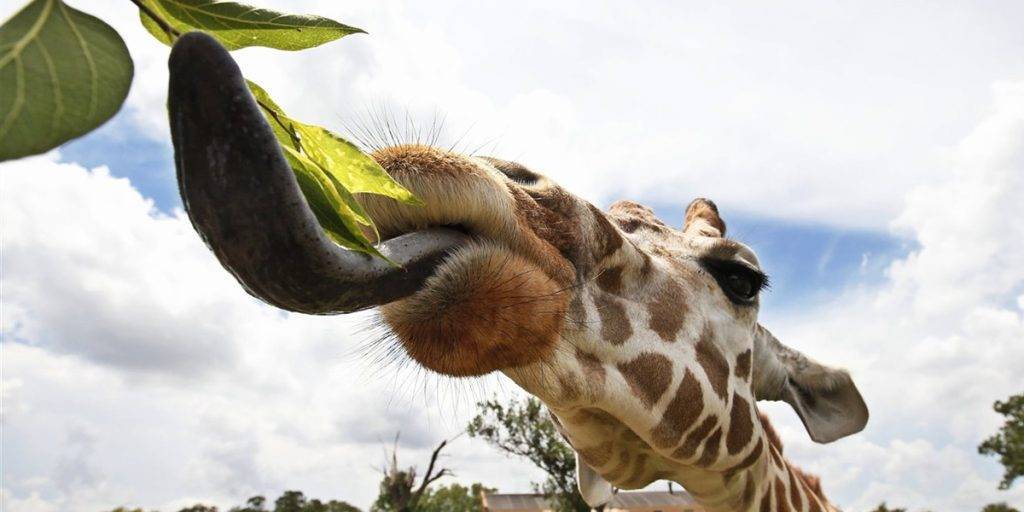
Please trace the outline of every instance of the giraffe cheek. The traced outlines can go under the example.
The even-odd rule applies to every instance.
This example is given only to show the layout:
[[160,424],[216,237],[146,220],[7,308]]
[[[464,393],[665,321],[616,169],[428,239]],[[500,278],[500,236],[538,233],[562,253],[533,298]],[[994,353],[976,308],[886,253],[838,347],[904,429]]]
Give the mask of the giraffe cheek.
[[428,369],[451,376],[475,376],[506,368],[530,364],[550,355],[559,336],[569,302],[569,294],[534,264],[500,247],[478,243],[452,255],[427,282],[423,289],[408,298],[382,307],[382,316],[412,358]]

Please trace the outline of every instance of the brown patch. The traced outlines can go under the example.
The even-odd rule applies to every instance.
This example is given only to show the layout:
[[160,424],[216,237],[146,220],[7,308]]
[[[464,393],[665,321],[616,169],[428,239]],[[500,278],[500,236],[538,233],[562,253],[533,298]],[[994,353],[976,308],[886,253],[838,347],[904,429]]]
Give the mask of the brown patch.
[[820,511],[822,506],[829,503],[823,492],[820,479],[817,476],[803,472],[801,469],[793,467],[793,469],[799,479],[801,484],[806,492],[808,500],[809,508],[812,512],[816,512]]
[[450,256],[428,280],[426,286],[410,297],[381,307],[381,314],[411,357],[428,369],[452,376],[482,375],[499,369],[529,364],[548,357],[561,332],[569,297],[559,285],[534,264],[501,248],[483,245]]
[[760,505],[760,512],[770,512],[774,509],[771,508],[772,492],[772,488],[769,481],[769,485],[765,489],[761,496]]
[[578,425],[587,424],[609,426],[614,426],[619,424],[617,420],[608,413],[602,410],[594,408],[581,408],[569,420],[570,422]]
[[702,455],[695,465],[699,467],[706,467],[715,462],[719,454],[722,434],[721,427],[717,427],[714,431],[704,442]]
[[763,456],[764,444],[760,438],[749,454],[742,459],[739,463],[728,470],[725,475],[727,480],[731,480],[735,475],[753,465],[759,458]]
[[634,462],[633,469],[631,473],[623,482],[624,485],[628,485],[630,487],[636,487],[640,484],[637,482],[646,475],[646,463],[649,457],[646,453],[639,453]]
[[615,466],[607,474],[603,475],[605,478],[611,482],[620,482],[624,477],[630,466],[631,459],[628,450],[624,449],[620,451],[618,460]]
[[596,446],[576,450],[585,463],[592,468],[601,467],[610,460],[612,452],[612,443],[609,441]]
[[633,217],[629,217],[623,218],[616,219],[619,225],[622,230],[628,233],[633,233],[644,223],[641,219]]
[[599,389],[605,387],[606,371],[604,366],[598,358],[577,348],[575,352],[575,356],[583,371],[584,378],[594,387]]
[[621,235],[609,221],[604,213],[589,203],[587,205],[594,219],[595,233],[594,232],[595,240],[594,257],[596,262],[599,262],[619,249],[623,243],[623,239]]
[[532,194],[517,186],[508,186],[509,190],[516,202],[516,214],[538,237],[550,244],[565,258],[574,263],[585,273],[593,265],[578,217],[576,207],[579,201],[559,187],[547,188],[542,195]]
[[710,327],[706,326],[695,348],[696,358],[703,369],[715,393],[725,401],[728,389],[729,369],[728,362],[714,344],[714,334]]
[[664,394],[672,379],[672,362],[664,355],[645,351],[629,362],[617,364],[617,368],[625,379],[633,394],[638,396],[646,409],[651,409],[660,397]]
[[738,378],[745,380],[749,380],[751,368],[752,351],[749,349],[737,356],[736,363],[734,370],[734,375]]
[[649,315],[649,327],[659,335],[663,341],[674,342],[679,331],[682,327],[687,310],[685,299],[685,293],[682,287],[674,281],[669,280],[665,282],[659,291],[654,301],[647,304]]
[[769,446],[769,452],[776,467],[781,468],[785,466],[784,459],[780,451],[774,446]]
[[803,499],[802,501],[800,486],[797,478],[794,474],[793,469],[790,467],[788,472],[790,489],[790,499],[794,509],[799,510],[803,510]]
[[779,512],[790,512],[790,502],[785,501],[785,484],[776,476],[772,486],[775,487],[775,509]]
[[559,383],[561,390],[561,399],[568,402],[576,401],[581,395],[580,389],[577,383],[561,373],[558,377]]
[[602,293],[597,293],[594,298],[595,304],[598,311],[601,323],[601,338],[614,345],[622,345],[633,333],[631,325],[624,306],[619,299],[611,295]]
[[697,448],[718,422],[718,418],[712,413],[697,427],[688,433],[683,443],[671,456],[678,460],[686,460],[692,458],[696,453]]
[[752,440],[753,426],[751,419],[750,408],[749,403],[738,394],[734,394],[730,414],[729,430],[726,440],[727,451],[731,456],[740,453],[743,449]]
[[754,496],[754,493],[756,489],[753,478],[746,478],[743,491],[741,495],[739,510],[749,510]]
[[658,425],[652,430],[651,435],[655,445],[661,449],[667,449],[677,445],[684,432],[697,420],[703,409],[703,395],[699,382],[687,368],[674,397],[667,407]]
[[781,438],[768,418],[763,412],[758,411],[757,416],[762,428],[767,436],[770,444],[773,447],[781,454],[783,451],[783,447]]
[[600,289],[608,293],[617,295],[621,295],[622,289],[622,276],[624,267],[620,265],[616,265],[603,270],[596,276],[596,281]]

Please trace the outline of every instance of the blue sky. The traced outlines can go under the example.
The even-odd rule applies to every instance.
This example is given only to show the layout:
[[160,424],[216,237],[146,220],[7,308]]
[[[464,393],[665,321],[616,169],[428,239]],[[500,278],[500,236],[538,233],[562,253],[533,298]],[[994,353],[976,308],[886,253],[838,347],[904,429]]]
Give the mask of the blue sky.
[[[854,284],[865,286],[876,284],[883,278],[884,269],[895,259],[906,255],[913,246],[912,242],[882,230],[871,230],[779,219],[752,213],[724,211],[729,223],[729,235],[753,247],[770,275],[772,283],[770,290],[762,297],[765,314],[786,312],[825,299]],[[127,178],[142,195],[152,200],[159,211],[169,215],[182,206],[174,176],[172,148],[166,143],[156,140],[135,128],[130,113],[123,112],[96,131],[63,146],[60,152],[61,162],[72,162],[87,167],[107,166],[113,176]],[[685,202],[678,205],[649,203],[664,221],[677,227],[682,224]]]
[[[427,125],[439,111],[446,116],[449,140],[469,132],[461,146],[521,161],[599,206],[627,197],[651,205],[668,224],[680,225],[684,206],[698,195],[716,200],[734,237],[755,248],[773,283],[762,301],[761,321],[785,342],[822,361],[850,369],[873,412],[865,432],[829,445],[814,445],[787,406],[765,404],[795,462],[820,476],[831,499],[848,511],[869,510],[883,500],[914,511],[959,512],[1001,500],[1024,504],[1024,487],[996,491],[999,465],[976,454],[976,444],[1001,424],[990,405],[1023,387],[1019,372],[1024,346],[1024,87],[1024,5],[1018,1],[816,4],[795,1],[719,3],[665,2],[645,10],[598,2],[397,2],[265,0],[266,7],[330,16],[370,31],[297,54],[250,48],[234,53],[244,71],[298,119],[334,128],[369,107],[384,105]],[[520,395],[507,378],[458,381],[375,365],[362,356],[368,315],[325,318],[283,314],[247,296],[198,239],[180,209],[166,124],[166,48],[151,41],[124,0],[68,1],[109,21],[122,32],[136,63],[136,78],[124,110],[104,127],[45,156],[0,164],[2,386],[4,471],[0,494],[5,510],[35,512],[106,510],[122,504],[170,511],[198,501],[227,505],[291,488],[367,506],[375,496],[384,443],[402,430],[401,455],[409,465],[426,459],[434,443],[461,430],[479,398]],[[465,437],[453,442],[450,461],[459,482],[481,481],[508,491],[526,490],[539,471]],[[17,2],[0,5],[0,19],[14,11]]]

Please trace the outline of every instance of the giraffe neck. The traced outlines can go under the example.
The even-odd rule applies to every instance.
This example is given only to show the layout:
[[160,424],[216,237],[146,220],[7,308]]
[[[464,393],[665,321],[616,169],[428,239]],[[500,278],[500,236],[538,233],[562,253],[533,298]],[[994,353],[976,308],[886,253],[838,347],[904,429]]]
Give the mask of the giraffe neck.
[[833,512],[837,511],[822,494],[817,478],[806,474],[783,457],[781,444],[776,433],[763,415],[760,417],[763,428],[755,445],[755,453],[759,453],[746,468],[733,472],[716,471],[690,466],[681,467],[666,478],[682,485],[702,507],[711,512],[760,511],[801,512]]
[[680,468],[668,478],[681,484],[698,504],[707,510],[714,512],[754,511],[833,512],[837,510],[822,497],[814,477],[809,477],[781,456],[778,447],[768,441],[768,436],[764,435],[760,443],[768,446],[751,466],[734,473],[715,471],[693,467]]

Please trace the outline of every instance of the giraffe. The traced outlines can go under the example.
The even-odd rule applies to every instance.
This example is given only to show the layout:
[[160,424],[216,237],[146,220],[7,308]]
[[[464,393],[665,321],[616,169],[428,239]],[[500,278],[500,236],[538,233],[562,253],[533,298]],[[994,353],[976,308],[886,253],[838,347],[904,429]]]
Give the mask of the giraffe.
[[419,144],[400,144],[376,149],[371,156],[397,180],[422,199],[424,206],[405,205],[381,196],[358,195],[361,205],[377,223],[381,251],[403,266],[395,267],[337,248],[322,233],[232,59],[215,41],[200,34],[187,34],[172,49],[169,106],[180,190],[192,223],[220,261],[252,295],[278,307],[303,313],[328,314],[378,307],[381,319],[406,354],[428,370],[462,379],[499,371],[544,403],[577,456],[578,482],[586,502],[597,507],[610,499],[612,486],[632,490],[662,479],[679,483],[710,511],[835,511],[816,480],[783,458],[781,441],[757,406],[757,400],[783,400],[792,406],[814,441],[826,443],[862,430],[869,413],[848,372],[821,364],[788,347],[757,322],[759,293],[768,281],[752,248],[726,236],[726,224],[714,202],[700,197],[687,205],[684,225],[673,229],[640,203],[619,200],[605,212],[565,190],[548,177],[512,161],[463,154]]

